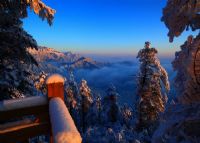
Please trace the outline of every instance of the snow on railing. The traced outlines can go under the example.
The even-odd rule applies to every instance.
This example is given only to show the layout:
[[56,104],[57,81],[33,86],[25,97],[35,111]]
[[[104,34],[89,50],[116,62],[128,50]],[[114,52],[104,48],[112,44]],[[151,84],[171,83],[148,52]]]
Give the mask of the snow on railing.
[[51,99],[49,103],[49,110],[51,125],[52,125],[53,139],[55,143],[81,143],[82,140],[80,134],[77,129],[71,116],[66,106],[62,100],[60,98],[56,97],[56,98]]
[[[31,137],[41,135],[41,133],[49,134],[52,128],[52,139],[54,139],[49,142],[62,143],[81,143],[82,139],[66,106],[64,102],[64,78],[61,76],[56,74],[49,77],[46,82],[47,88],[48,98],[45,96],[36,96],[10,100],[5,100],[0,102],[0,125],[6,129],[0,131],[0,142],[8,143],[11,142],[16,142],[27,139]],[[10,122],[4,126],[1,123],[2,120],[4,124],[8,121],[7,120],[19,118],[19,119],[28,115],[33,115],[37,118],[27,123],[26,121],[26,126],[24,126],[24,122],[14,123]],[[12,134],[12,138],[8,137]],[[22,134],[27,134],[25,135]]]
[[82,139],[79,132],[78,131],[70,114],[66,106],[63,101],[64,101],[64,79],[62,76],[55,74],[57,75],[53,75],[48,78],[46,83],[47,85],[48,97],[50,98],[49,105],[49,111],[50,119],[52,127],[53,139],[55,143],[81,143],[82,141]]
[[43,96],[33,96],[31,97],[22,98],[18,99],[6,100],[0,102],[0,111],[6,111],[11,110],[24,108],[28,107],[32,107],[37,106],[44,105],[48,103],[48,101],[47,97]]

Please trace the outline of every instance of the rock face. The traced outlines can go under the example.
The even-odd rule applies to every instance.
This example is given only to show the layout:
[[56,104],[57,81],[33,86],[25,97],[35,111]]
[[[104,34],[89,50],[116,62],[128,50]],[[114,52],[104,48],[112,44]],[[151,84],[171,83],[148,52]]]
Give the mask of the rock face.
[[163,13],[162,20],[165,24],[169,30],[168,36],[169,36],[171,43],[176,35],[177,38],[186,28],[187,31],[190,27],[193,31],[200,28],[200,14],[199,16],[200,8],[200,1],[198,0],[168,0],[166,7],[163,9]]
[[179,97],[178,95],[178,100],[182,103],[189,103],[200,102],[200,45],[200,36],[197,36],[194,40],[192,36],[189,36],[187,41],[181,46],[181,51],[177,52],[176,52],[174,61],[172,63],[174,70],[177,71],[177,75],[175,78],[175,84]]
[[199,142],[200,138],[200,104],[186,105],[176,104],[178,105],[171,105],[167,110],[163,116],[163,118],[160,123],[160,125],[156,132],[155,132],[153,137],[152,140],[153,143],[167,143],[171,142],[176,143],[184,143],[182,142],[191,143]]
[[161,120],[159,129],[155,133],[153,139],[153,143],[167,143],[172,141],[176,143],[186,142],[191,143],[195,142],[199,142],[200,138],[200,115],[199,111],[200,107],[200,96],[199,73],[200,75],[199,66],[200,68],[199,60],[200,56],[199,51],[200,40],[200,36],[198,36],[194,39],[190,35],[187,40],[181,47],[181,51],[177,52],[176,53],[174,61],[172,63],[174,70],[177,71],[177,75],[175,78],[175,84],[178,96],[178,100],[179,104],[175,105],[170,105],[166,112],[163,116],[163,120]]
[[145,44],[145,48],[139,51],[137,58],[139,58],[140,64],[140,71],[138,81],[138,94],[140,99],[139,100],[138,110],[139,118],[139,123],[138,127],[141,128],[148,128],[151,124],[153,122],[157,120],[158,120],[158,116],[160,112],[164,112],[166,100],[166,93],[162,92],[161,80],[167,92],[169,91],[169,84],[167,72],[165,70],[160,64],[160,63],[157,57],[156,58],[157,50],[154,48],[149,48],[150,44],[151,43],[147,42]]
[[[163,120],[162,120],[158,129],[155,133],[152,140],[153,143],[181,143],[185,142],[190,143],[199,142],[200,138],[200,112],[200,86],[199,82],[200,78],[200,34],[198,34],[196,38],[189,36],[186,42],[181,46],[181,50],[175,54],[175,58],[172,64],[175,71],[177,71],[177,74],[175,78],[175,84],[178,94],[178,104],[170,105],[166,112],[163,116]],[[200,22],[199,18],[200,6],[200,0],[168,0],[167,6],[163,9],[163,15],[162,19],[165,23],[169,30],[168,36],[170,37],[170,41],[173,41],[174,36],[179,36],[186,28],[190,28],[194,30],[200,29]]]
[[[200,78],[200,46],[199,48],[200,42],[200,35],[197,36],[197,37],[193,39],[193,37],[189,36],[187,41],[181,46],[181,51],[177,52],[175,56],[175,59],[172,64],[173,64],[174,70],[177,71],[177,75],[175,81],[176,86],[179,94],[180,95],[179,100],[183,103],[188,103],[199,102],[200,90],[200,86],[199,82]],[[187,31],[190,27],[193,31],[200,29],[200,19],[199,21],[200,14],[199,16],[200,8],[200,1],[198,0],[186,0],[188,1],[182,0],[168,0],[167,5],[163,10],[163,15],[162,20],[166,25],[169,30],[168,37],[169,35],[170,41],[173,41],[174,36],[178,36],[186,29]]]

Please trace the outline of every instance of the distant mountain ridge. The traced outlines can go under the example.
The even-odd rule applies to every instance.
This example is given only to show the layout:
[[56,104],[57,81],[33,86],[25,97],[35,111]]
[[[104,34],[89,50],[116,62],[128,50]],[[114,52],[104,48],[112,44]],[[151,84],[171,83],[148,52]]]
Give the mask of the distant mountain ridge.
[[38,50],[32,49],[27,50],[33,55],[38,62],[51,61],[51,60],[54,61],[64,62],[65,61],[72,61],[77,59],[81,57],[77,54],[73,54],[70,52],[64,52],[66,53],[58,51],[52,48],[42,47],[38,47]]
[[[61,52],[56,50],[52,48],[44,47],[38,47],[38,50],[32,49],[28,49],[29,53],[31,53],[36,60],[41,66],[42,63],[42,66],[45,70],[45,66],[49,66],[54,69],[54,68],[58,68],[71,67],[75,69],[94,69],[99,68],[107,64],[105,63],[97,62],[90,58],[81,56],[82,55],[71,53],[73,52]],[[47,65],[44,65],[45,64]]]

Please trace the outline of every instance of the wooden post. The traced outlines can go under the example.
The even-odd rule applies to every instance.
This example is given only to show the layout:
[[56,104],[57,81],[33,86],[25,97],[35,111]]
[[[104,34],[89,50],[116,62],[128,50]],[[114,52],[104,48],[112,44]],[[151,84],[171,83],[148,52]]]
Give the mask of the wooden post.
[[[49,77],[48,78],[46,82],[47,88],[47,92],[49,100],[49,102],[52,98],[57,97],[61,98],[64,102],[64,79],[61,75],[55,74],[53,75],[52,75]],[[50,137],[50,143],[53,143],[53,134],[51,130]]]
[[52,130],[52,135],[50,139],[50,142],[61,143],[81,143],[82,139],[79,132],[78,131],[70,114],[64,102],[64,78],[61,76],[57,74],[49,77],[46,82],[47,86],[47,90],[49,99],[49,111],[50,119]]
[[47,92],[49,99],[53,98],[54,97],[58,97],[62,99],[64,102],[64,79],[61,75],[55,74],[51,76],[47,79],[46,83],[47,85]]
[[[33,97],[28,97],[19,99],[15,99],[5,100],[0,102],[0,143],[8,143],[23,142],[27,142],[27,139],[30,138],[41,135],[45,135],[49,134],[50,126],[50,122],[48,112],[49,112],[48,105],[48,101],[46,97],[44,96],[31,96]],[[29,118],[31,114],[35,116],[35,118]]]

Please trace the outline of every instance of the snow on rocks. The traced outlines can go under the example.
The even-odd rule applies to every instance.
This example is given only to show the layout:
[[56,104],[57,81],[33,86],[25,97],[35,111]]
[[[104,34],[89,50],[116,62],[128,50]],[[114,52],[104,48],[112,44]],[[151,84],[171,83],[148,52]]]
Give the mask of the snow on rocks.
[[193,104],[187,105],[178,104],[174,105],[171,105],[167,110],[162,117],[162,120],[160,121],[160,125],[158,129],[155,132],[152,138],[152,143],[168,143],[172,141],[176,142],[177,143],[187,142],[188,143],[199,142],[200,138],[200,104]]
[[175,85],[177,92],[179,96],[178,97],[179,102],[183,103],[184,104],[188,104],[200,101],[200,85],[196,79],[198,78],[197,74],[194,72],[198,72],[194,69],[196,69],[200,67],[200,65],[195,65],[195,62],[200,58],[200,54],[198,55],[197,53],[199,49],[200,52],[199,44],[200,46],[200,36],[195,37],[197,38],[192,38],[194,37],[190,35],[183,45],[180,46],[181,50],[177,52],[176,51],[176,56],[173,62],[172,63],[174,70],[177,71],[177,74],[175,78]]

